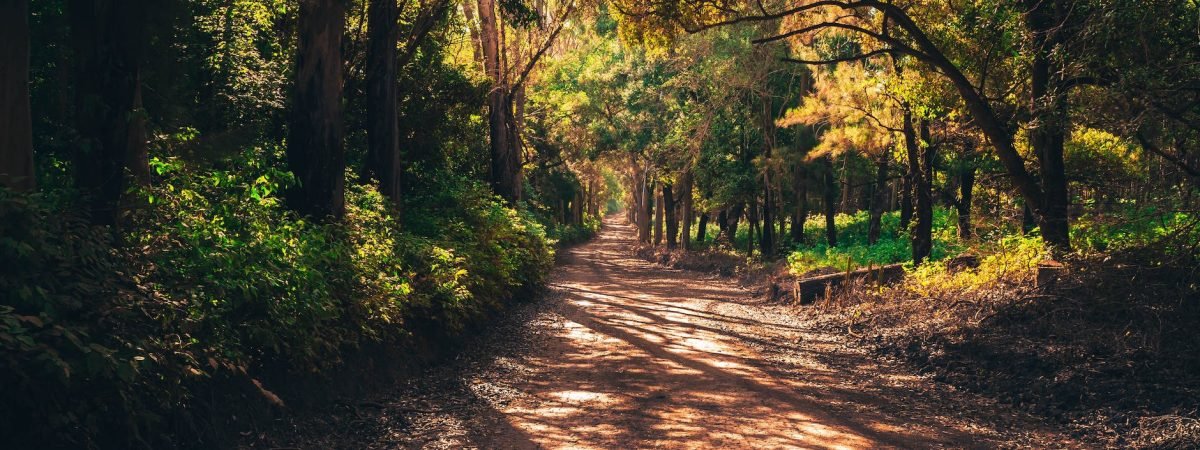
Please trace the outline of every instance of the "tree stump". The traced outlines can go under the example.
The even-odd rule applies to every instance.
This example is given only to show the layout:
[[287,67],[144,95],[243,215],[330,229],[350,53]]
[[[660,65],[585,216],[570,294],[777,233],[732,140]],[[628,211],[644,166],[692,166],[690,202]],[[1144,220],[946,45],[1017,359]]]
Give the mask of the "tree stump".
[[1036,287],[1040,289],[1048,288],[1054,285],[1066,272],[1066,268],[1062,263],[1051,260],[1046,260],[1039,263],[1037,268],[1036,283]]

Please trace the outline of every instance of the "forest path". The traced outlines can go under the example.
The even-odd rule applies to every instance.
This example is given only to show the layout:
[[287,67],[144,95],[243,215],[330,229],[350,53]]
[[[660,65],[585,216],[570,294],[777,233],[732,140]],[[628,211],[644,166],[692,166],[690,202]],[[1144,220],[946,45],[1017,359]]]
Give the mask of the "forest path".
[[765,304],[728,278],[666,268],[632,257],[633,229],[612,216],[594,241],[565,251],[546,298],[527,305],[470,348],[458,362],[441,367],[378,400],[353,407],[351,417],[297,427],[304,447],[381,448],[587,448],[624,449],[647,448],[983,448],[1031,446],[1076,447],[1064,437],[1041,428],[1030,418],[1007,408],[917,377],[844,343],[839,336],[806,328],[796,307]]

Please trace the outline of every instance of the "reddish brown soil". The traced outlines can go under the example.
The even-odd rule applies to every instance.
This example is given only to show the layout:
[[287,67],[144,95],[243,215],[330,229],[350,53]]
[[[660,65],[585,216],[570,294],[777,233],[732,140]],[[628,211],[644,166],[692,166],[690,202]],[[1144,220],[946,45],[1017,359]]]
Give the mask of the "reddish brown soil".
[[324,416],[295,421],[286,436],[264,436],[249,447],[358,448],[815,448],[916,448],[1079,447],[1065,436],[1012,409],[907,373],[897,364],[878,360],[840,335],[807,327],[795,307],[762,303],[728,278],[663,268],[632,256],[631,228],[610,217],[601,236],[589,243],[566,251],[547,296],[516,311],[466,351],[457,363],[447,364],[376,399],[351,402]]

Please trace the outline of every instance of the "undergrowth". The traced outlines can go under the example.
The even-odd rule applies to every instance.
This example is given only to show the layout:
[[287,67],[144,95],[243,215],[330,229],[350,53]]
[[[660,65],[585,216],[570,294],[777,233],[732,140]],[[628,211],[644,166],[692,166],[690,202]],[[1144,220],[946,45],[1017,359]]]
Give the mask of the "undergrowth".
[[347,188],[346,220],[328,226],[299,218],[282,207],[281,195],[292,180],[271,161],[278,152],[252,151],[235,170],[190,167],[179,160],[155,160],[156,182],[139,197],[144,201],[119,234],[91,226],[53,198],[68,197],[55,194],[20,195],[0,190],[0,376],[0,446],[7,448],[60,447],[158,448],[188,445],[186,436],[201,436],[193,396],[199,386],[225,378],[252,379],[270,401],[282,401],[253,378],[264,367],[282,367],[290,373],[320,373],[338,367],[345,354],[370,343],[403,345],[425,329],[451,335],[499,308],[516,295],[542,283],[553,262],[553,241],[583,239],[594,227],[581,231],[556,228],[549,232],[532,214],[507,207],[483,184],[448,174],[431,178],[439,181],[407,195],[401,226],[395,208],[368,183],[350,179]]
[[1062,423],[1086,441],[1103,446],[1145,448],[1195,448],[1200,442],[1198,424],[1200,369],[1200,279],[1200,229],[1195,218],[1182,214],[1142,209],[1078,222],[1074,232],[1075,251],[1060,258],[1064,269],[1051,285],[1036,285],[1038,263],[1047,258],[1039,238],[1018,235],[994,236],[966,243],[964,250],[977,255],[977,268],[930,263],[909,271],[904,281],[892,286],[853,285],[809,311],[819,323],[857,336],[884,355],[898,358],[936,379],[992,397]]
[[[900,230],[898,212],[885,213],[881,219],[881,236],[873,246],[866,241],[870,217],[865,210],[852,215],[840,214],[834,218],[838,233],[837,247],[829,247],[825,239],[824,219],[815,216],[806,222],[805,243],[793,244],[794,249],[787,257],[792,273],[799,274],[829,268],[842,270],[912,261],[911,240],[906,231]],[[1043,246],[1036,229],[1025,235],[1013,224],[987,222],[975,224],[976,239],[962,240],[957,236],[957,214],[950,208],[934,208],[931,261],[940,261],[951,256],[966,253],[981,257],[984,261],[984,272],[1009,272],[1023,268],[1028,269],[1049,255],[1037,250]],[[1190,214],[1129,205],[1105,214],[1089,215],[1077,218],[1072,222],[1071,235],[1075,256],[1080,257],[1142,247],[1171,236],[1195,218]]]
[[[834,268],[843,270],[905,262],[912,259],[911,241],[907,233],[900,231],[900,220],[898,212],[885,213],[881,218],[881,232],[879,240],[874,244],[868,244],[866,238],[869,225],[869,215],[866,210],[852,215],[842,214],[835,215],[835,225],[838,231],[837,246],[830,247],[825,237],[824,217],[814,217],[807,221],[805,229],[805,241],[812,244],[799,243],[788,257],[789,265],[794,273],[799,274],[825,268]],[[962,251],[963,245],[955,236],[955,217],[945,209],[934,209],[933,246],[930,259],[936,261]]]

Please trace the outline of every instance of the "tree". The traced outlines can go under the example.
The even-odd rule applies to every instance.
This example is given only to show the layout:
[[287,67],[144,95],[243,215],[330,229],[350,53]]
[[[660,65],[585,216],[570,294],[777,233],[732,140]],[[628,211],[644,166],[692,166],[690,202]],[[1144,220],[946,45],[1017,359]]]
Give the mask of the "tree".
[[[139,135],[138,121],[143,47],[146,43],[144,14],[151,5],[143,0],[72,0],[68,5],[70,18],[71,38],[75,52],[76,128],[80,141],[74,159],[75,187],[84,198],[90,221],[100,225],[115,225],[118,219],[120,200],[127,187],[126,170],[131,163],[145,162],[144,138]],[[133,173],[148,173],[148,168],[133,168]]]
[[932,186],[932,166],[934,150],[929,135],[927,121],[920,121],[920,136],[911,111],[906,109],[903,114],[903,130],[905,147],[908,161],[908,169],[914,209],[914,223],[912,227],[912,259],[915,266],[920,264],[932,253],[932,223],[933,217]]
[[[551,47],[576,8],[576,0],[567,0],[553,16],[554,24],[543,23],[552,16],[546,9],[548,3],[538,3],[534,9],[514,0],[478,0],[473,11],[470,4],[463,10],[474,27],[472,33],[478,42],[480,62],[491,85],[487,95],[487,102],[490,143],[490,181],[496,193],[512,203],[521,199],[523,186],[522,133],[526,81],[541,59]],[[544,36],[531,31],[524,39],[516,35],[516,28],[533,28],[536,23],[538,30],[545,30]],[[531,48],[525,45],[537,41],[539,36],[541,41],[540,46]]]
[[869,206],[868,244],[876,244],[881,232],[881,219],[886,200],[884,196],[895,135],[902,130],[896,125],[897,107],[895,100],[886,90],[889,74],[885,73],[887,66],[866,67],[867,63],[857,64],[846,64],[817,73],[810,93],[802,100],[802,104],[780,120],[781,124],[824,128],[817,146],[804,157],[809,160],[829,155],[840,155],[844,153],[857,153],[873,161],[876,167],[871,186],[872,191]]
[[342,124],[342,81],[343,73],[341,44],[345,26],[345,5],[343,0],[301,0],[298,16],[296,62],[287,148],[288,164],[299,183],[289,192],[288,205],[298,213],[321,220],[339,220],[345,212],[345,160]]
[[835,202],[836,194],[836,185],[834,181],[834,168],[831,155],[821,158],[822,166],[822,184],[823,190],[822,194],[825,222],[826,240],[829,247],[837,247],[837,231],[835,219],[836,213],[836,206]]
[[1066,89],[1074,84],[1061,72],[1049,73],[1050,56],[1064,54],[1059,49],[1065,38],[1059,31],[1068,8],[1062,2],[1026,1],[1020,14],[1033,38],[1034,62],[1031,72],[1032,105],[1029,119],[1035,126],[1034,146],[1038,149],[1039,176],[1030,173],[1015,143],[1012,128],[997,113],[983,86],[975,83],[963,72],[962,67],[948,56],[947,45],[928,32],[940,24],[936,8],[947,6],[933,2],[905,7],[883,0],[826,1],[808,2],[768,10],[762,3],[740,1],[721,6],[702,1],[678,0],[645,4],[618,0],[623,15],[639,25],[630,27],[642,33],[670,34],[676,30],[692,32],[749,22],[775,22],[787,27],[775,35],[756,39],[756,43],[805,38],[824,33],[845,34],[862,44],[858,52],[815,59],[791,58],[793,62],[818,65],[833,64],[887,54],[914,58],[944,76],[959,94],[973,121],[988,138],[1014,186],[1038,216],[1042,237],[1048,246],[1059,251],[1070,249],[1066,212],[1066,186],[1056,142],[1067,123],[1064,109]]
[[4,43],[0,48],[0,185],[21,191],[32,190],[35,186],[33,163],[32,121],[30,106],[29,77],[30,51],[29,7],[28,0],[4,0],[0,5],[0,42]]
[[378,179],[381,193],[398,205],[401,199],[401,180],[402,170],[400,152],[397,71],[398,62],[396,46],[399,38],[398,9],[396,0],[371,0],[368,10],[368,42],[366,72],[367,84],[367,170]]

